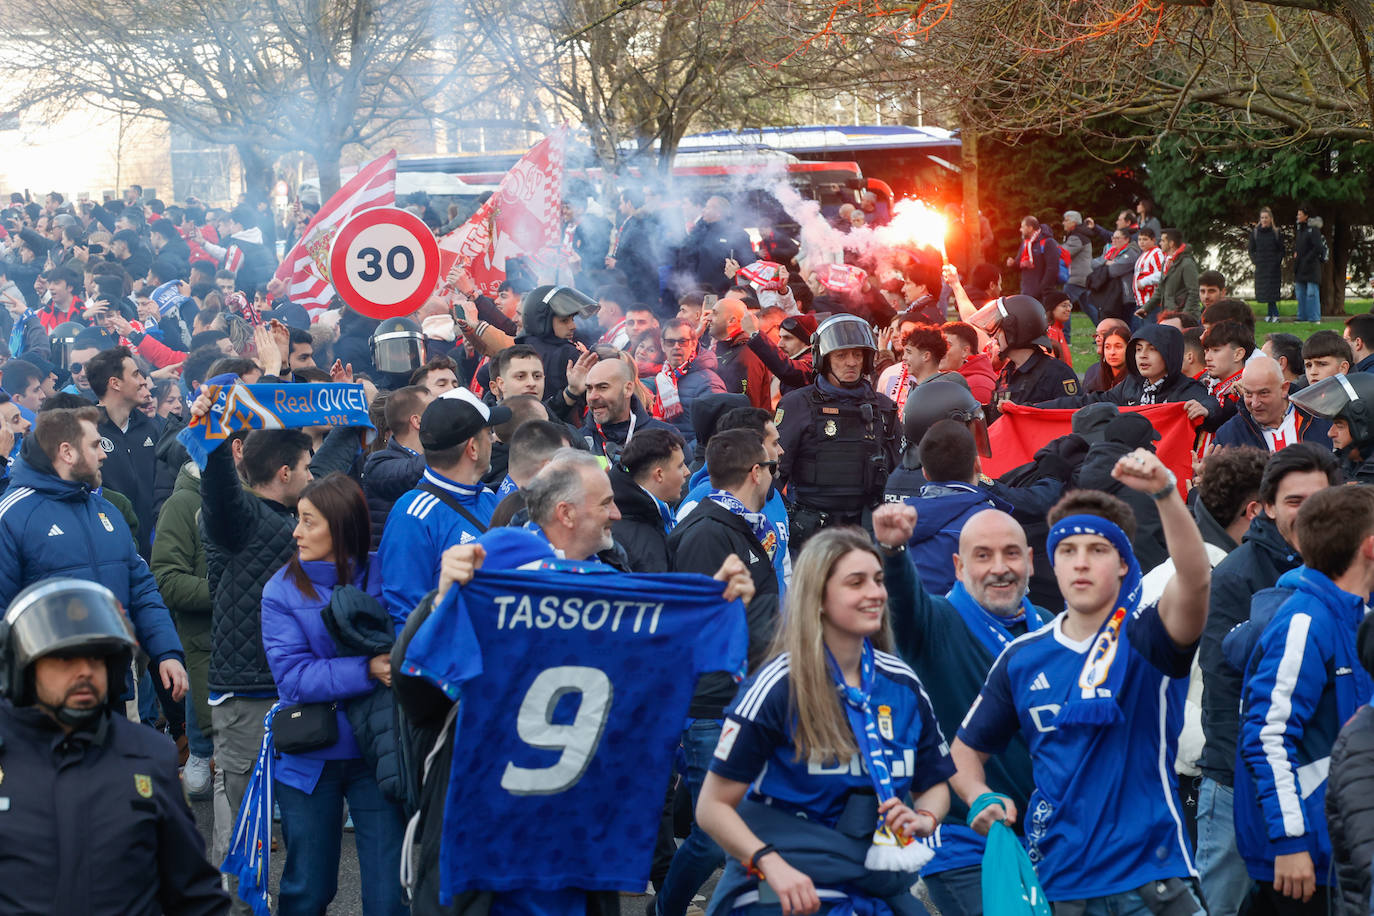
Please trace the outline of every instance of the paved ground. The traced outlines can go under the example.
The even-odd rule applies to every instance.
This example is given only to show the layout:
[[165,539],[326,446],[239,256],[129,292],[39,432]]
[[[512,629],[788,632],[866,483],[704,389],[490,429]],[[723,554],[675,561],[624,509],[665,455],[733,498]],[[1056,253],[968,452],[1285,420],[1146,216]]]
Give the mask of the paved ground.
[[[333,916],[362,916],[359,871],[352,831],[345,831],[341,855],[338,890],[335,899],[328,912]],[[209,848],[212,806],[208,800],[201,802],[193,801],[191,805],[199,830]],[[621,916],[644,916],[650,896],[625,894],[621,898]],[[279,881],[285,855],[279,829],[274,829],[274,835],[278,841],[278,851],[271,857],[272,886],[274,893]],[[703,907],[715,885],[716,879],[714,875],[701,892],[696,903]]]

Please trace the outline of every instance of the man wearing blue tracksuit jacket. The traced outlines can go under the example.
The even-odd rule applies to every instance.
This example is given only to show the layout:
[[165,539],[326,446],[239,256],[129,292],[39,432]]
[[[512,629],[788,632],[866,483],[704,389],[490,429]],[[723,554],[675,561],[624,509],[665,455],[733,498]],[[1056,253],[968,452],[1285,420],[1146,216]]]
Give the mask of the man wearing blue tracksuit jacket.
[[180,640],[147,563],[139,556],[134,538],[122,514],[94,490],[100,486],[100,465],[105,458],[96,424],[100,415],[92,408],[40,411],[33,433],[24,438],[20,456],[11,468],[10,484],[0,501],[0,609],[6,606],[26,586],[50,576],[70,576],[100,583],[110,589],[126,611],[140,645],[175,699],[180,699],[188,684]]
[[1331,850],[1323,806],[1331,751],[1342,724],[1374,694],[1374,683],[1360,664],[1355,635],[1374,586],[1374,488],[1332,487],[1314,494],[1301,506],[1294,529],[1306,564],[1282,575],[1277,586],[1294,590],[1264,630],[1248,664],[1243,691],[1235,793],[1235,821],[1238,845],[1250,874],[1275,912],[1325,914]]
[[455,389],[429,403],[421,417],[419,439],[427,463],[418,485],[397,500],[388,516],[379,547],[380,568],[385,569],[383,601],[399,632],[406,620],[437,579],[441,555],[449,546],[471,542],[485,533],[499,498],[479,483],[490,467],[491,428],[512,418],[509,408],[486,405],[466,389]]

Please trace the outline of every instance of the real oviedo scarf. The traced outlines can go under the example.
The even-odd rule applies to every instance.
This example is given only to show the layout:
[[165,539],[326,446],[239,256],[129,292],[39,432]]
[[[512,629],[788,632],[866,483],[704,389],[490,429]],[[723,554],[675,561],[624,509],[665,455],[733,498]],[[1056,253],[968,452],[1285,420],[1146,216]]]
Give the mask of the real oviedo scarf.
[[1093,515],[1072,515],[1062,519],[1053,526],[1047,539],[1047,550],[1053,561],[1058,544],[1066,538],[1078,535],[1096,535],[1110,542],[1128,567],[1112,609],[1093,638],[1078,679],[1076,694],[1072,695],[1056,719],[1058,727],[1080,725],[1107,725],[1122,721],[1124,717],[1118,703],[1127,668],[1124,653],[1131,651],[1126,629],[1127,618],[1137,613],[1141,594],[1141,571],[1129,540],[1119,527],[1102,517]]
[[[892,751],[885,744],[880,731],[877,714],[871,702],[874,687],[875,669],[872,645],[865,639],[862,652],[860,684],[857,688],[847,684],[834,658],[827,649],[827,663],[838,692],[852,733],[880,803],[895,796],[891,774]],[[880,814],[864,866],[873,871],[917,872],[935,855],[927,845],[895,835],[886,825],[884,817]]]

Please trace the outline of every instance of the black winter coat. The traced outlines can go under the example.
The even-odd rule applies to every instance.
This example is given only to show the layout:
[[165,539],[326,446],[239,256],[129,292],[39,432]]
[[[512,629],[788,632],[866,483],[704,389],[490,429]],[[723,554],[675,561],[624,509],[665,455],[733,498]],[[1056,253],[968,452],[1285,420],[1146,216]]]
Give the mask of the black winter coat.
[[174,484],[177,471],[159,463],[157,456],[157,447],[161,432],[156,421],[137,409],[130,413],[126,430],[120,430],[111,420],[105,408],[101,405],[98,430],[106,457],[101,469],[103,484],[125,495],[133,505],[139,523],[137,537],[139,554],[146,559],[150,558],[152,537],[159,503],[156,498],[158,487],[169,494]]
[[1203,675],[1202,724],[1206,744],[1198,764],[1203,774],[1228,787],[1233,786],[1242,684],[1242,675],[1225,661],[1222,641],[1235,626],[1249,619],[1251,598],[1257,591],[1274,586],[1283,573],[1300,565],[1301,560],[1296,550],[1285,542],[1273,521],[1262,513],[1253,520],[1240,545],[1213,569],[1207,622],[1198,648],[1198,661]]
[[[212,644],[208,681],[209,689],[221,692],[262,692],[275,695],[276,687],[261,640],[261,602],[264,584],[297,550],[292,534],[297,521],[293,509],[257,496],[242,488],[228,447],[211,451],[202,474],[201,536],[205,549],[212,604],[211,626]],[[314,478],[348,469],[359,449],[358,430],[340,427],[331,431],[309,465]]]
[[688,234],[681,253],[680,265],[692,274],[696,286],[722,295],[731,287],[731,280],[724,275],[724,265],[727,258],[732,258],[743,266],[754,261],[753,246],[748,234],[738,227],[724,221],[712,224],[700,219]]
[[165,736],[108,712],[95,729],[65,736],[52,719],[34,707],[17,708],[0,700],[0,762],[4,770],[5,828],[0,834],[0,911],[9,914],[90,914],[94,916],[152,916],[164,913],[192,916],[228,913],[229,900],[221,889],[217,870],[206,860],[205,847],[186,802],[179,779],[175,746]]
[[1298,225],[1295,243],[1295,254],[1294,277],[1295,282],[1319,283],[1321,279],[1321,255],[1323,242],[1320,230],[1309,221]]
[[1374,708],[1366,704],[1361,707],[1342,729],[1333,747],[1325,803],[1327,822],[1336,874],[1335,913],[1339,916],[1366,916],[1370,912],[1371,862],[1374,858]]
[[1250,233],[1248,249],[1250,259],[1255,268],[1255,300],[1261,302],[1274,302],[1280,297],[1282,265],[1286,252],[1286,245],[1282,235],[1277,228],[1272,226],[1267,228],[1256,226]]
[[[779,616],[779,587],[772,560],[765,551],[749,526],[743,519],[708,499],[703,499],[675,528],[667,541],[674,572],[693,572],[711,576],[718,570],[728,556],[736,555],[744,562],[753,580],[755,594],[746,609],[749,638],[748,665],[751,673],[763,661]],[[737,691],[731,676],[722,672],[711,672],[700,677],[689,710],[689,717],[719,719]]]
[[423,454],[416,454],[402,446],[393,439],[382,449],[369,455],[364,463],[362,485],[367,501],[371,521],[372,550],[378,549],[386,521],[392,507],[399,498],[417,485],[426,465]]
[[660,573],[670,571],[671,565],[667,535],[664,530],[664,523],[654,497],[637,484],[630,475],[619,466],[613,466],[609,473],[615,504],[622,518],[612,524],[612,532],[616,542],[623,546],[631,571],[638,573]]
[[[372,771],[383,794],[400,805],[406,801],[406,791],[402,776],[402,764],[397,739],[396,705],[392,690],[375,689],[366,694],[347,699],[345,712],[364,760]],[[336,586],[322,615],[323,623],[341,656],[372,657],[391,653],[395,640],[394,623],[385,608],[371,595],[355,586]]]

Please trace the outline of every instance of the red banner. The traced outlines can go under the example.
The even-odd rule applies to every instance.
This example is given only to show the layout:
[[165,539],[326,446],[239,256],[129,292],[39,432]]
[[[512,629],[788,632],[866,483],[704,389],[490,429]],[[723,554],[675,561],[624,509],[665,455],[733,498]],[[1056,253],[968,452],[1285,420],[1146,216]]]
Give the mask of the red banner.
[[566,129],[561,129],[530,150],[503,178],[497,191],[463,225],[440,241],[440,276],[445,277],[455,262],[466,265],[480,293],[493,296],[505,277],[506,260],[512,257],[525,256],[540,276],[551,276],[558,265],[560,236],[563,159]]
[[[1072,418],[1076,409],[1043,409],[1006,402],[1001,408],[1001,417],[988,428],[992,457],[981,459],[983,474],[995,478],[1033,459],[1035,452],[1054,439],[1072,433]],[[1122,407],[1121,412],[1137,412],[1145,415],[1161,436],[1155,444],[1156,452],[1165,465],[1174,472],[1180,483],[1191,479],[1195,427],[1186,415],[1183,402],[1165,404]]]
[[306,308],[313,319],[329,306],[334,296],[327,265],[331,241],[340,226],[352,216],[366,209],[392,205],[395,200],[396,154],[394,149],[366,165],[325,202],[303,232],[301,238],[282,261],[275,274],[276,278],[289,283],[288,297],[293,302]]

